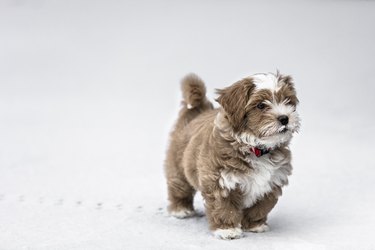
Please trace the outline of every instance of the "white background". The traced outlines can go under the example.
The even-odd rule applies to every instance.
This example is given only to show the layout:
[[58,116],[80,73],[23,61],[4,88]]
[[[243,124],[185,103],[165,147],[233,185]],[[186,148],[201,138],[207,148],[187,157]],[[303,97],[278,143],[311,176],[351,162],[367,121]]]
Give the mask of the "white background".
[[[374,113],[375,97],[375,1],[197,1],[92,1],[84,0],[52,1],[0,0],[0,249],[289,249],[374,249],[375,205]],[[257,72],[275,71],[294,76],[300,101],[302,131],[293,139],[294,172],[284,193],[269,219],[271,231],[264,234],[246,234],[245,238],[234,241],[221,241],[211,237],[205,216],[182,220],[171,218],[166,213],[166,187],[163,172],[163,164],[169,131],[176,117],[180,102],[179,81],[187,72],[195,72],[206,81],[210,99],[215,98],[214,89],[226,86],[241,78]],[[201,197],[196,198],[196,208],[204,213]]]

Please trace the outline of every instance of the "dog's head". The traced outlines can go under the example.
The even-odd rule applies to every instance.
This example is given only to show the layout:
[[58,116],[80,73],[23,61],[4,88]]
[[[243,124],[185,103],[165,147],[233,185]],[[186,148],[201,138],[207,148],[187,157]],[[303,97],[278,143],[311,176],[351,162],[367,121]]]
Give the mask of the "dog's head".
[[292,78],[289,76],[285,76],[278,74],[267,73],[265,74],[256,74],[243,79],[224,89],[218,90],[219,97],[217,99],[224,111],[225,117],[232,128],[234,135],[238,139],[247,144],[254,146],[260,145],[266,147],[272,147],[290,140],[294,132],[298,131],[300,124],[300,120],[296,109],[298,102]]

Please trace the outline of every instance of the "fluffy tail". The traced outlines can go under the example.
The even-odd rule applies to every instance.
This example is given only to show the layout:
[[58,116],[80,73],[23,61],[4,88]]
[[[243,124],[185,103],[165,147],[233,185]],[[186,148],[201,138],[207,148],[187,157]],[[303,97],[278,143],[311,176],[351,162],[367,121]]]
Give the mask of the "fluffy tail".
[[206,88],[204,82],[195,74],[191,73],[184,77],[181,82],[181,88],[183,95],[182,108],[180,112],[179,117],[176,128],[176,130],[182,129],[184,127],[191,121],[200,114],[207,110],[213,109],[213,105],[206,97]]
[[198,108],[199,109],[204,108],[207,104],[207,102],[209,102],[206,97],[206,88],[204,83],[201,78],[200,78],[196,75],[192,73],[190,73],[183,78],[181,82],[181,88],[183,95],[183,105],[189,110]]

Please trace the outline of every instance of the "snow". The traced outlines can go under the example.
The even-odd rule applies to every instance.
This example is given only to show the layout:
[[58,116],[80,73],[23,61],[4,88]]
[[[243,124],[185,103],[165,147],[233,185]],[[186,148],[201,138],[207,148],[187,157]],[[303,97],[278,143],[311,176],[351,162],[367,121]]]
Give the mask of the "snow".
[[[86,1],[2,0],[0,6],[0,249],[239,249],[375,249],[374,233],[375,219],[375,149],[374,86],[372,76],[375,69],[375,1],[197,1]],[[293,74],[299,96],[302,130],[293,140],[294,171],[281,199],[269,217],[270,232],[261,233],[245,233],[245,237],[231,241],[218,240],[209,232],[201,197],[197,195],[195,203],[199,216],[181,220],[169,216],[166,211],[166,187],[163,172],[163,164],[168,135],[179,107],[180,95],[178,81],[188,72],[194,71],[206,81],[210,99],[215,98],[214,89],[226,86],[243,77],[259,72],[276,72]]]

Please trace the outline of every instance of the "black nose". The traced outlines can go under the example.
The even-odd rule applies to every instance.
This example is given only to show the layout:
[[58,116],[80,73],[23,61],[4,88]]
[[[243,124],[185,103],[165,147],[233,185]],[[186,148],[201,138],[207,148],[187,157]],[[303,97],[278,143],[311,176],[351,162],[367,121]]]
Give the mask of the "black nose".
[[289,120],[288,116],[284,115],[278,117],[279,122],[283,125],[287,125],[289,121]]

